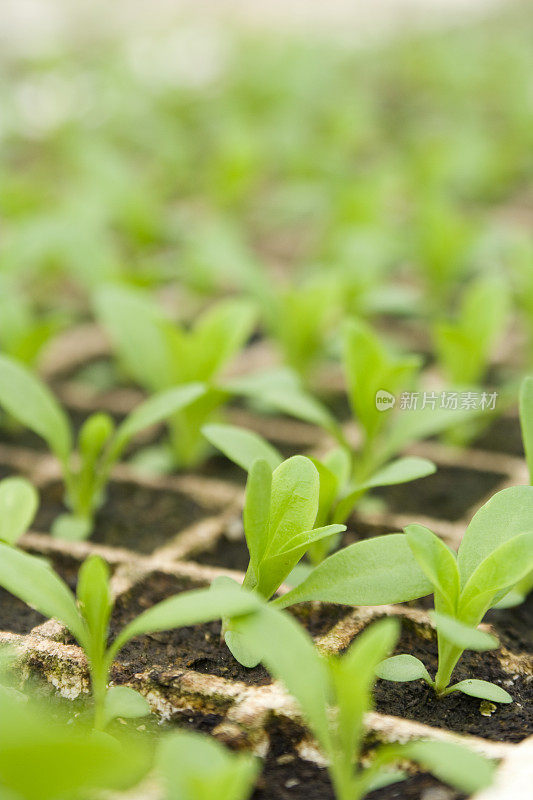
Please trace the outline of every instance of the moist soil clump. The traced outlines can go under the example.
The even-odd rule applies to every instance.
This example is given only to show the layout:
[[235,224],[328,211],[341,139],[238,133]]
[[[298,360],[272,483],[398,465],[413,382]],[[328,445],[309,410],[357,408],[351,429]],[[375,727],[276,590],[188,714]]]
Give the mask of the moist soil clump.
[[[383,713],[412,720],[459,733],[478,736],[497,741],[519,742],[533,733],[533,683],[526,676],[508,673],[502,669],[497,650],[480,653],[465,651],[452,676],[451,684],[469,678],[486,680],[500,685],[512,695],[514,701],[509,704],[492,704],[496,707],[485,717],[481,712],[482,700],[456,692],[438,699],[433,690],[423,681],[400,683],[378,680],[375,690],[376,710]],[[395,653],[409,653],[420,659],[433,677],[437,669],[437,650],[436,635],[428,628],[418,626],[409,620],[403,620],[402,631]]]
[[[96,516],[94,530],[91,536],[91,541],[109,546],[125,548],[147,555],[167,542],[183,530],[211,512],[202,508],[197,502],[183,493],[140,486],[134,482],[111,482],[108,487],[108,494],[106,502]],[[66,510],[63,504],[63,486],[59,483],[55,483],[42,490],[40,507],[33,527],[37,530],[48,531],[56,518]]]
[[0,630],[20,634],[28,634],[35,627],[45,621],[45,617],[40,614],[2,588],[0,588]]

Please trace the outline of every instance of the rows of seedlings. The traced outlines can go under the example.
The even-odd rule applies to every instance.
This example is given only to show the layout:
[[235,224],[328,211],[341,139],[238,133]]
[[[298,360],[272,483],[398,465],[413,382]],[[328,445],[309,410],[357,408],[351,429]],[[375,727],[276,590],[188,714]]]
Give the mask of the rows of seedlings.
[[526,13],[467,28],[393,41],[372,54],[325,42],[243,40],[211,31],[200,36],[204,73],[192,76],[174,60],[191,33],[185,26],[157,40],[114,42],[112,34],[63,44],[63,52],[0,52],[0,95],[7,110],[0,155],[2,236],[0,244],[0,798],[6,800],[526,800],[531,794],[533,739],[533,375],[533,258],[530,191],[532,124],[530,20]]

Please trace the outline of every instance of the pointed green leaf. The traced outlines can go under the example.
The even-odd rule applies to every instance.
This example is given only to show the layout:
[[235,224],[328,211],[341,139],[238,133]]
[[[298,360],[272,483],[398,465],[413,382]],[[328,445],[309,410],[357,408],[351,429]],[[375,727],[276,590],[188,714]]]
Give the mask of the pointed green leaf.
[[375,671],[376,676],[381,679],[396,682],[407,682],[422,679],[428,683],[433,684],[431,677],[423,663],[417,658],[408,654],[401,654],[383,660],[377,667]]
[[124,628],[110,648],[110,659],[132,638],[140,635],[208,622],[212,620],[235,617],[252,613],[260,607],[260,602],[256,595],[244,591],[238,587],[212,587],[214,588],[194,590],[168,598],[145,611]]
[[475,679],[468,679],[459,682],[448,688],[447,693],[454,691],[460,691],[467,695],[499,703],[510,703],[514,700],[511,695],[499,686],[487,681]]
[[69,457],[72,447],[72,434],[68,419],[48,387],[23,366],[7,356],[0,355],[0,405],[22,424],[42,437],[61,461],[65,462]]
[[309,578],[273,603],[282,607],[309,600],[316,600],[353,605],[376,605],[403,602],[421,597],[431,592],[431,585],[418,565],[403,534],[396,533],[377,537],[351,545],[330,556],[312,571]]
[[135,408],[117,430],[112,446],[113,460],[117,459],[130,440],[142,431],[149,427],[165,420],[181,409],[192,403],[204,394],[206,390],[204,385],[199,383],[190,383],[159,392],[155,394]]
[[44,560],[15,549],[5,544],[0,543],[0,585],[48,618],[56,618],[68,628],[81,645],[86,646],[86,629],[77,607],[74,597],[66,584],[61,580]]
[[39,495],[31,483],[22,477],[9,477],[0,481],[0,540],[14,545],[23,534],[27,531],[33,520],[39,504]]
[[458,563],[462,586],[465,587],[467,581],[483,561],[502,544],[521,534],[533,532],[533,486],[517,486],[498,491],[474,516],[465,533],[458,552]]
[[469,795],[489,786],[492,782],[495,766],[493,762],[473,751],[463,745],[450,742],[424,741],[414,741],[402,746],[402,753],[428,770],[440,780]]
[[530,484],[533,484],[533,376],[526,376],[522,382],[520,390],[519,407],[522,436],[523,443],[530,480]]
[[429,460],[421,457],[407,456],[398,459],[390,463],[372,475],[370,479],[359,485],[357,488],[363,489],[400,484],[405,483],[425,477],[436,472],[436,466]]
[[443,635],[448,641],[460,648],[478,651],[484,651],[497,648],[499,645],[498,639],[490,634],[480,630],[478,628],[467,625],[459,620],[438,612],[430,612],[439,633]]
[[287,541],[301,532],[312,529],[318,510],[319,486],[319,476],[315,467],[309,459],[303,456],[295,456],[288,459],[275,469],[272,475],[272,488],[268,554],[274,554],[283,548]]
[[501,592],[512,587],[533,570],[533,532],[517,535],[513,539],[504,542],[489,555],[485,559],[470,576],[461,594],[459,604],[459,616],[468,621],[482,616],[491,605],[502,597]]
[[278,451],[256,432],[247,430],[236,426],[224,424],[211,424],[203,427],[202,432],[209,442],[240,467],[249,472],[254,462],[260,459],[267,462],[272,472],[284,460]]
[[151,713],[150,705],[143,695],[131,688],[124,686],[112,686],[107,689],[104,706],[104,727],[108,725],[111,721],[119,717],[128,719],[142,717]]
[[109,583],[110,572],[107,564],[102,558],[96,555],[92,555],[87,558],[80,567],[77,588],[77,596],[81,612],[87,623],[95,646],[102,645],[102,653],[106,643],[108,624],[113,604]]
[[419,524],[407,525],[405,531],[409,545],[419,565],[438,593],[445,599],[447,607],[451,614],[455,610],[460,588],[459,574],[455,557],[446,545],[429,529]]
[[266,552],[268,543],[270,518],[271,500],[272,472],[267,462],[259,459],[252,466],[249,473],[247,482],[243,515],[244,530],[247,544],[250,555],[250,560],[256,579],[259,578],[260,564]]

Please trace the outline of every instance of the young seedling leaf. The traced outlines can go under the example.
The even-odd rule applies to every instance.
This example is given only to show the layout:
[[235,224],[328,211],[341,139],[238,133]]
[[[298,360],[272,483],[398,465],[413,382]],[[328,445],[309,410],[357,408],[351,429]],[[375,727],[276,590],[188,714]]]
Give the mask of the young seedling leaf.
[[533,376],[527,376],[523,381],[521,385],[519,403],[522,437],[528,470],[529,470],[530,484],[533,484]]
[[53,537],[69,541],[83,541],[89,537],[93,526],[92,520],[86,517],[81,517],[68,513],[58,515],[52,524],[51,533]]
[[272,472],[267,462],[263,460],[258,460],[251,466],[246,487],[245,501],[243,513],[243,521],[245,534],[250,557],[250,561],[256,583],[259,578],[260,563],[264,557],[268,544],[271,501]]
[[437,630],[450,642],[460,648],[478,651],[484,651],[494,649],[498,647],[499,643],[497,638],[488,633],[466,624],[445,614],[436,612],[429,612],[432,618],[436,624]]
[[103,559],[95,554],[85,560],[81,566],[78,574],[77,597],[82,615],[86,621],[94,641],[99,643],[104,650],[107,639],[107,629],[113,603],[109,585],[109,567]]
[[495,598],[502,599],[497,595],[513,586],[533,570],[533,531],[528,533],[522,533],[496,547],[494,551],[487,556],[471,574],[461,594],[459,602],[459,612],[462,619],[469,620],[477,617],[481,618],[485,612],[495,602]]
[[0,405],[17,420],[43,438],[60,460],[64,462],[68,459],[72,446],[72,436],[69,421],[48,388],[25,367],[6,356],[0,354]]
[[68,628],[81,645],[86,645],[86,629],[77,608],[75,600],[68,586],[61,580],[44,560],[13,548],[8,545],[0,543],[0,585],[7,590],[47,617],[57,619]]
[[162,601],[141,614],[122,630],[110,649],[110,657],[115,655],[130,639],[139,635],[202,623],[215,619],[236,617],[254,612],[261,605],[257,596],[242,590],[236,586],[194,590],[181,595],[177,595]]
[[367,489],[404,483],[419,479],[435,473],[436,467],[433,462],[424,458],[412,456],[406,456],[398,459],[392,462],[372,475],[371,478],[363,483],[356,485],[358,490]]
[[454,691],[459,691],[465,694],[493,702],[502,703],[510,703],[514,700],[509,693],[499,686],[487,681],[476,679],[466,679],[455,684],[447,689],[447,693]]
[[449,549],[432,531],[419,524],[406,525],[405,531],[408,543],[419,565],[432,584],[435,591],[439,592],[445,600],[451,614],[455,609],[460,589],[460,583],[459,574],[455,557]]
[[288,459],[275,469],[272,475],[272,484],[269,541],[267,553],[273,554],[283,547],[287,540],[304,531],[312,529],[318,511],[319,481],[318,472],[310,460],[303,456],[295,456]]
[[38,493],[31,483],[24,478],[16,477],[9,477],[0,481],[0,540],[14,546],[19,538],[27,531],[33,520],[38,507],[39,499]]
[[142,717],[151,713],[150,705],[146,699],[138,692],[131,688],[124,686],[112,686],[107,689],[104,707],[104,727],[106,727],[110,722],[119,717],[128,719]]
[[255,461],[260,460],[266,461],[272,472],[284,460],[278,451],[257,433],[236,426],[224,424],[211,424],[203,427],[202,432],[209,442],[223,453],[231,460],[249,473]]
[[247,800],[251,793],[259,768],[259,762],[247,754],[234,753],[226,749],[213,738],[187,731],[179,731],[166,736],[158,747],[157,770],[162,777],[165,790],[164,800]]
[[399,682],[406,682],[421,679],[432,685],[433,683],[432,679],[423,663],[417,658],[408,654],[401,654],[386,659],[381,662],[376,669],[375,673],[378,678],[390,681]]
[[206,388],[200,383],[190,383],[159,392],[138,406],[134,410],[118,428],[113,445],[113,450],[115,458],[119,456],[125,446],[141,431],[166,419],[179,410],[192,403],[204,394]]
[[463,586],[478,567],[497,547],[518,535],[533,531],[533,486],[515,486],[498,491],[473,517],[465,533],[458,551],[458,565]]
[[492,782],[496,764],[466,747],[452,742],[420,741],[414,741],[402,746],[402,750],[406,757],[418,763],[440,780],[469,795],[489,786]]
[[378,537],[353,544],[330,556],[313,570],[306,580],[286,594],[273,602],[282,608],[298,602],[314,600],[354,605],[376,605],[403,602],[423,596],[431,592],[431,585],[417,563],[403,534],[396,533]]

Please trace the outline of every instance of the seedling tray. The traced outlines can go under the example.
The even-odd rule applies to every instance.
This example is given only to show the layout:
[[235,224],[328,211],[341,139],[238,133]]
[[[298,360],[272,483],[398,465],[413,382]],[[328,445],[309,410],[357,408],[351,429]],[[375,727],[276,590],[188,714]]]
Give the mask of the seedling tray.
[[[114,470],[107,503],[98,516],[94,538],[87,542],[69,543],[50,538],[47,531],[62,502],[56,461],[24,437],[11,436],[0,441],[0,477],[17,472],[29,476],[41,492],[41,507],[33,530],[20,542],[26,550],[47,557],[73,589],[79,565],[89,553],[99,553],[110,563],[116,604],[111,626],[116,631],[142,610],[175,593],[208,585],[222,573],[241,579],[247,558],[241,522],[244,476],[221,459],[212,459],[200,473],[147,480],[123,465]],[[147,697],[155,714],[168,725],[185,725],[210,733],[234,748],[250,748],[265,759],[265,769],[253,797],[267,800],[334,797],[322,758],[306,729],[295,704],[262,666],[249,670],[240,666],[220,643],[220,622],[136,638],[120,652],[111,676],[114,683],[135,687]],[[499,636],[502,648],[488,653],[466,652],[455,674],[458,680],[474,675],[500,684],[514,696],[514,704],[498,707],[458,693],[437,701],[424,683],[377,683],[375,712],[368,715],[367,752],[380,741],[404,741],[419,737],[458,741],[501,761],[497,785],[482,795],[483,800],[520,800],[520,781],[530,786],[533,742],[533,603],[532,599],[516,609],[492,611],[483,627]],[[514,443],[517,420],[511,415],[496,423],[508,432],[470,450],[461,451],[428,441],[410,451],[433,459],[438,467],[437,475],[382,493],[385,512],[362,511],[350,518],[345,543],[400,529],[413,521],[426,525],[456,548],[471,516],[497,489],[527,482],[525,466]],[[35,673],[64,697],[77,702],[89,693],[87,666],[81,650],[58,622],[46,620],[4,591],[0,591],[0,641],[14,644],[24,666],[23,677]],[[384,615],[400,619],[402,632],[397,651],[416,654],[432,669],[436,663],[436,636],[424,598],[416,603],[365,608],[306,603],[291,609],[325,652],[342,652],[363,628]],[[88,328],[48,366],[48,377],[79,420],[96,408],[106,408],[116,416],[128,412],[138,393],[128,388],[98,398],[86,394],[72,376],[81,364],[106,355],[105,342],[95,343],[94,328]],[[284,452],[320,451],[326,444],[318,430],[286,419],[265,419],[237,408],[232,410],[233,419],[270,436]],[[405,783],[373,792],[371,799],[456,800],[461,796],[424,773],[414,772]],[[138,797],[151,797],[150,786]],[[506,452],[494,449],[500,440]]]

